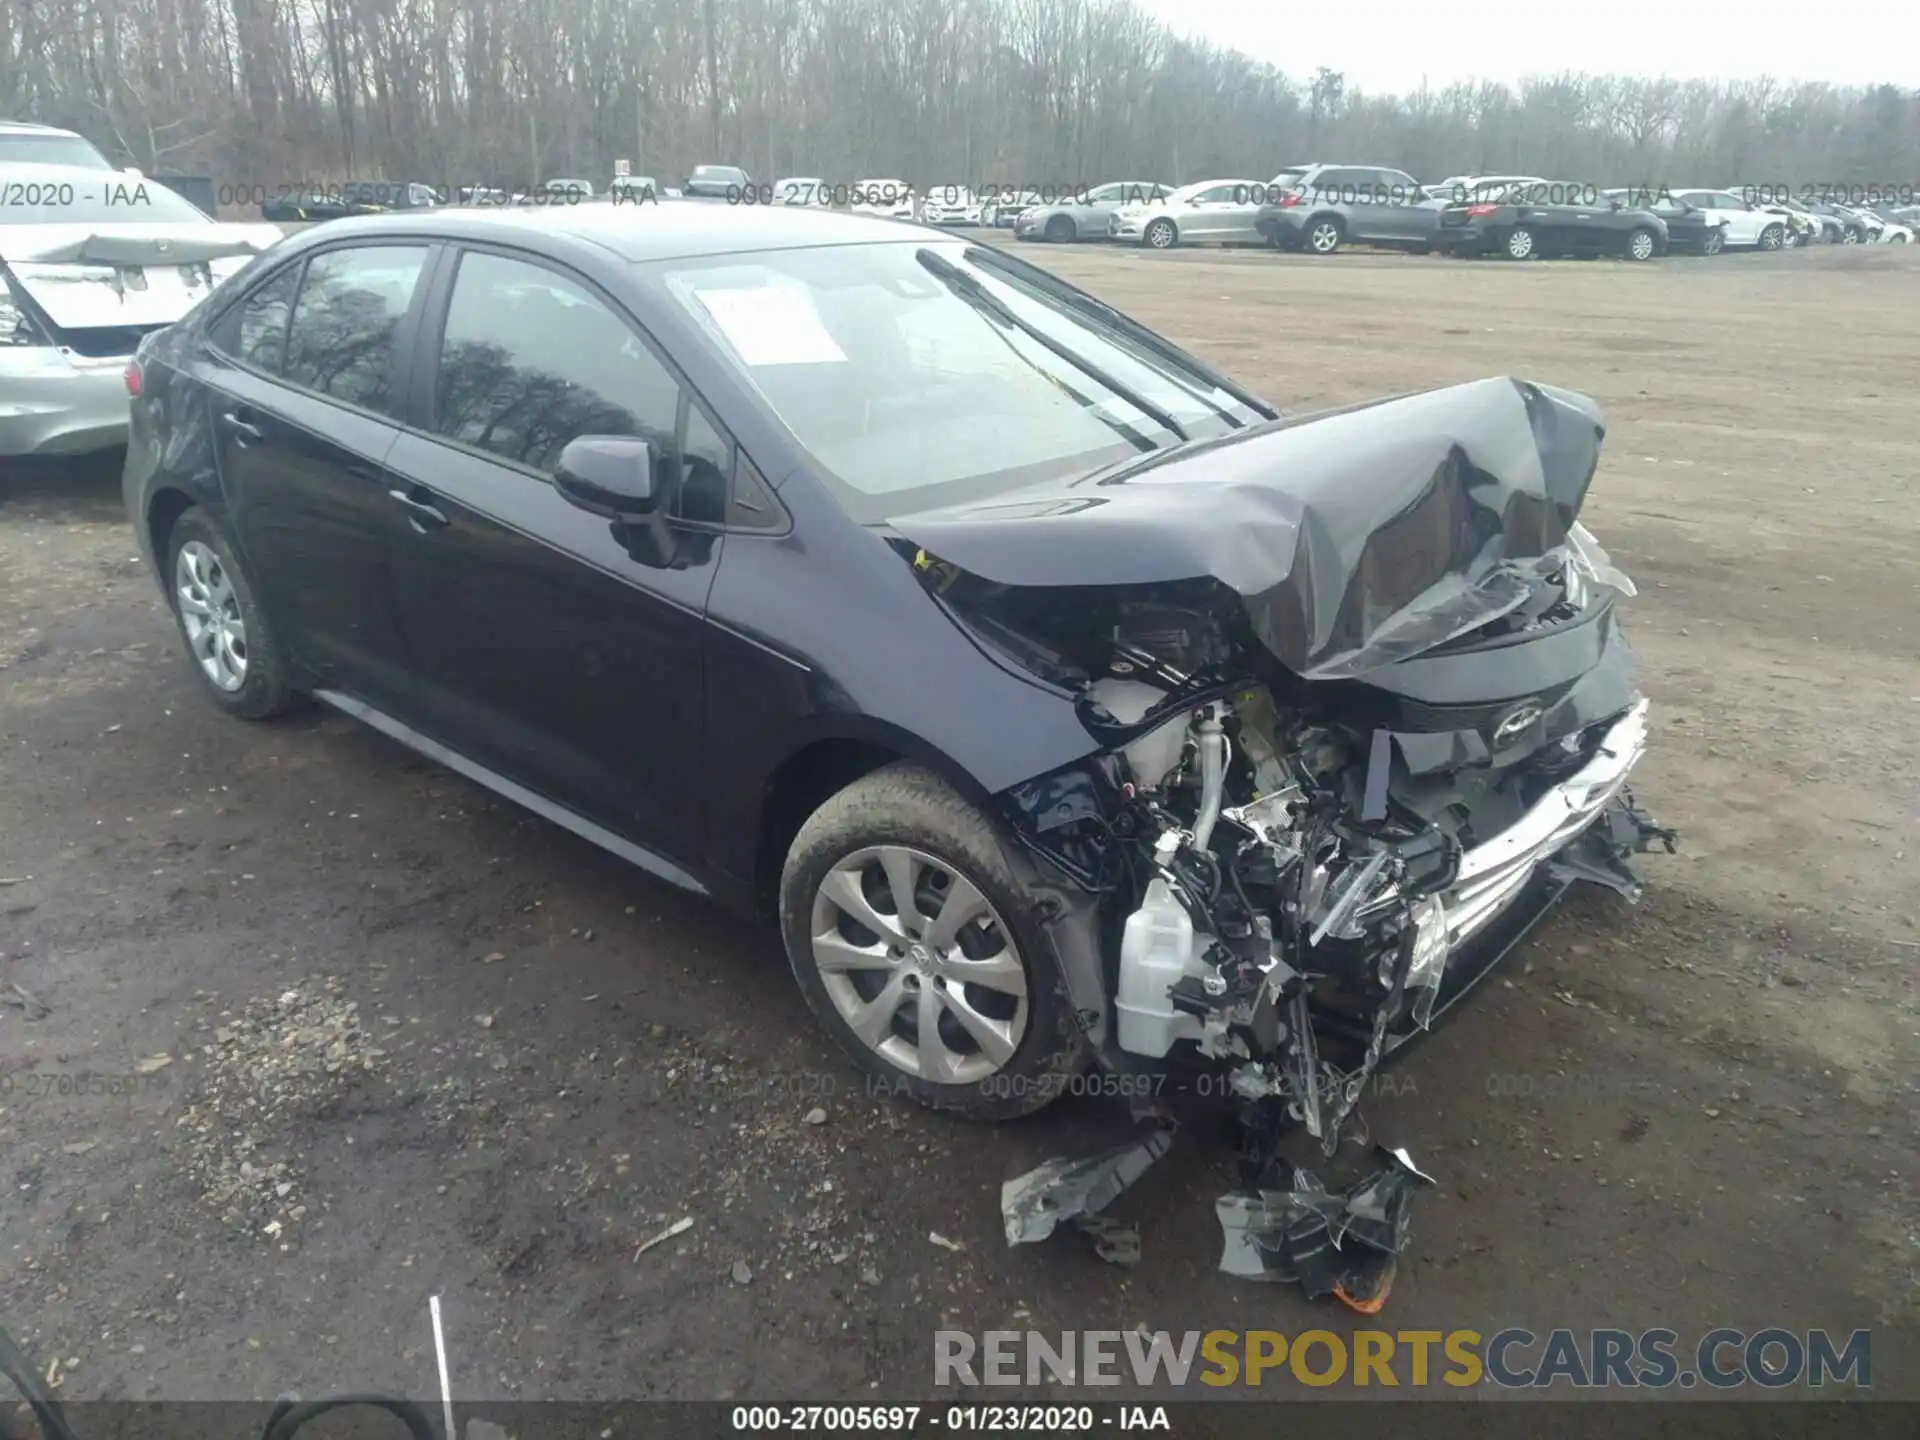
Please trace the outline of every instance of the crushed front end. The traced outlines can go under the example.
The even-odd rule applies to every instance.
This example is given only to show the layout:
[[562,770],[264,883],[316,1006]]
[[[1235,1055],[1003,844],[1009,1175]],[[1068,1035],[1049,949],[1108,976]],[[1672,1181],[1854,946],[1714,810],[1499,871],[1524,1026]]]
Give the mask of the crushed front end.
[[[1575,517],[1596,464],[1601,426],[1590,400],[1517,381],[1488,381],[1286,425],[1061,493],[913,518],[906,531],[927,586],[990,655],[1071,697],[1096,753],[1006,792],[1003,818],[1028,852],[1090,899],[1060,923],[1081,930],[1062,951],[1083,1024],[1105,1064],[1120,1070],[1190,1063],[1219,1067],[1242,1112],[1248,1192],[1221,1211],[1242,1228],[1290,1215],[1293,1261],[1324,1231],[1337,1247],[1353,1197],[1410,1193],[1404,1154],[1338,1196],[1301,1170],[1275,1183],[1279,1138],[1301,1127],[1334,1157],[1373,1071],[1464,993],[1573,882],[1597,882],[1638,900],[1632,854],[1675,839],[1635,805],[1628,781],[1647,744],[1648,713],[1615,610],[1635,589]],[[1369,1285],[1379,1277],[1334,1268],[1327,1283]],[[1229,1253],[1244,1268],[1251,1240],[1229,1228]]]

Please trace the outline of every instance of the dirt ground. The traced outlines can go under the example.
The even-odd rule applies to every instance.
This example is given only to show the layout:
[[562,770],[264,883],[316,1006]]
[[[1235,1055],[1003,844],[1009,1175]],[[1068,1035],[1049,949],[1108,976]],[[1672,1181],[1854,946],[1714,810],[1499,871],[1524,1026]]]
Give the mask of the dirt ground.
[[[13,474],[0,504],[0,1317],[79,1398],[244,1398],[349,1385],[435,1393],[427,1295],[443,1295],[456,1390],[473,1398],[926,1398],[936,1328],[1354,1328],[1360,1317],[1219,1275],[1214,1196],[1232,1183],[1230,1155],[1199,1123],[1114,1211],[1140,1224],[1146,1255],[1136,1272],[1107,1267],[1073,1236],[1010,1251],[1000,1228],[998,1183],[1050,1155],[1112,1144],[1130,1130],[1114,1102],[1078,1098],[1004,1129],[949,1121],[866,1092],[812,1028],[772,933],[741,926],[330,712],[257,727],[226,720],[197,695],[160,596],[136,563],[111,466]],[[1583,896],[1541,929],[1368,1106],[1370,1128],[1436,1175],[1384,1320],[1390,1329],[1603,1326],[1873,1328],[1874,1393],[1920,1396],[1920,1010],[1920,254],[1845,249],[1636,265],[1079,249],[1030,253],[1295,410],[1507,372],[1591,392],[1612,426],[1587,520],[1641,587],[1628,619],[1657,710],[1639,797],[1684,836],[1679,857],[1648,857],[1643,905]],[[639,1243],[686,1216],[693,1226],[637,1256]]]

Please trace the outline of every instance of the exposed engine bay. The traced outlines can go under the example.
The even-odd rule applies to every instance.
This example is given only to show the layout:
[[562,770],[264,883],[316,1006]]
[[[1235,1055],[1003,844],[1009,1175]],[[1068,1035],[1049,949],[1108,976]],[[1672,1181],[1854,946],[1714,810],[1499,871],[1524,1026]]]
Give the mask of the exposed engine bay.
[[[1577,880],[1640,897],[1630,855],[1676,838],[1635,807],[1626,783],[1646,744],[1646,710],[1614,607],[1635,588],[1577,519],[1604,430],[1591,400],[1523,382],[1497,379],[1334,413],[1065,484],[896,521],[924,584],[992,660],[1070,699],[1097,752],[1005,792],[1004,818],[1045,875],[1066,876],[1072,894],[1052,930],[1082,1027],[1103,1064],[1122,1070],[1194,1064],[1215,1068],[1238,1107],[1247,1193],[1222,1200],[1229,1272],[1304,1279],[1378,1303],[1420,1171],[1398,1150],[1341,1190],[1277,1159],[1280,1139],[1302,1128],[1330,1159],[1350,1134],[1369,1076],[1464,992]],[[1065,1215],[1123,1254],[1099,1208],[1147,1162],[1136,1146],[1095,1163],[1009,1182],[1009,1239],[1036,1238]],[[1314,1247],[1363,1231],[1384,1243],[1385,1268],[1322,1263]]]

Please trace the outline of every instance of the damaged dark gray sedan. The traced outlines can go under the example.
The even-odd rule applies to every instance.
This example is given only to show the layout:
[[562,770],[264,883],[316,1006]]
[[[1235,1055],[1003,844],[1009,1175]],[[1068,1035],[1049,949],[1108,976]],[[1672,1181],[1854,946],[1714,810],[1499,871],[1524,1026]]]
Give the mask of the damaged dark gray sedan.
[[315,696],[682,886],[777,915],[795,975],[816,1015],[856,1063],[934,1106],[992,1119],[1037,1109],[1086,1067],[1216,1066],[1246,1103],[1333,1144],[1369,1070],[1451,1004],[1575,880],[1638,892],[1626,857],[1664,835],[1626,790],[1648,729],[1615,605],[1633,589],[1577,521],[1603,438],[1596,406],[1571,392],[1501,377],[1321,415],[1288,418],[1200,361],[1058,278],[1011,255],[908,224],[794,210],[583,207],[548,212],[428,211],[329,224],[279,246],[185,321],[143,343],[135,370],[127,503],[209,697],[233,715],[258,719]]

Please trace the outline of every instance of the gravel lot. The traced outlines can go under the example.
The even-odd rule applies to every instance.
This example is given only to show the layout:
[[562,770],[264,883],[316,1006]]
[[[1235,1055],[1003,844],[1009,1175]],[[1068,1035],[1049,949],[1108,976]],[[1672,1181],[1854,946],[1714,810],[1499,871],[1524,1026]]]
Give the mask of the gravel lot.
[[[443,1294],[457,1389],[478,1398],[926,1396],[935,1328],[1352,1328],[1359,1316],[1219,1276],[1213,1197],[1230,1183],[1230,1155],[1201,1124],[1115,1209],[1142,1226],[1145,1263],[1123,1273],[1071,1236],[1010,1252],[999,1227],[998,1182],[1052,1154],[1109,1144],[1129,1130],[1114,1102],[1075,1098],[1019,1126],[980,1129],[868,1094],[814,1033],[772,933],[740,926],[330,712],[255,727],[225,720],[197,695],[158,593],[136,564],[111,465],[34,469],[0,491],[0,1263],[0,1319],[58,1370],[66,1397],[251,1397],[345,1386],[435,1391],[425,1297]],[[1603,402],[1613,429],[1587,520],[1642,588],[1629,619],[1657,711],[1640,797],[1684,836],[1681,856],[1647,859],[1644,905],[1584,896],[1544,927],[1367,1107],[1372,1130],[1437,1175],[1384,1320],[1392,1328],[1599,1326],[1873,1327],[1875,1393],[1920,1397],[1920,1118],[1914,973],[1920,949],[1920,255],[1855,249],[1635,265],[1026,249],[1296,410],[1505,372],[1582,388]],[[685,1215],[694,1225],[636,1257],[640,1243]]]

